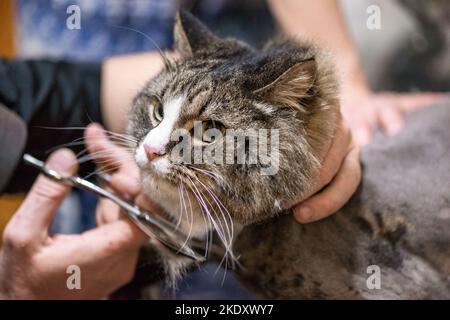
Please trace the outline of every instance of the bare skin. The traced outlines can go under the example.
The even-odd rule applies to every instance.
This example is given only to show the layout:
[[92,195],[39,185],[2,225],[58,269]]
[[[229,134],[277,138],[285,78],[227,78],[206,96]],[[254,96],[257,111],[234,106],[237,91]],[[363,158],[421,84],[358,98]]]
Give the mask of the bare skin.
[[369,88],[368,82],[359,61],[358,53],[347,30],[343,16],[340,11],[339,2],[335,0],[318,0],[314,1],[302,0],[269,0],[270,7],[282,30],[287,36],[311,39],[330,50],[334,54],[341,82],[341,108],[344,118],[348,122],[357,143],[364,145],[371,142],[373,131],[379,126],[388,134],[395,134],[404,127],[403,113],[449,98],[447,93],[429,93],[407,94],[389,93],[385,92],[375,93]]
[[[48,233],[48,228],[57,208],[69,192],[69,188],[41,176],[36,181],[25,200],[7,226],[3,235],[3,246],[0,252],[0,298],[5,299],[98,299],[106,297],[115,290],[130,281],[134,275],[139,249],[148,240],[139,229],[127,220],[119,219],[119,208],[101,200],[98,209],[98,215],[115,213],[114,219],[110,219],[97,228],[78,235],[52,235]],[[75,155],[66,148],[52,154],[47,163],[48,167],[70,174],[76,173]],[[81,290],[69,290],[66,283],[69,276],[66,271],[69,265],[77,265],[81,271]]]
[[353,139],[349,128],[341,117],[340,123],[335,136],[327,153],[324,158],[321,171],[306,200],[295,206],[293,210],[295,219],[302,223],[306,223],[316,221],[324,218],[339,210],[350,198],[357,188],[361,179],[361,167],[359,161],[359,155],[360,149]]

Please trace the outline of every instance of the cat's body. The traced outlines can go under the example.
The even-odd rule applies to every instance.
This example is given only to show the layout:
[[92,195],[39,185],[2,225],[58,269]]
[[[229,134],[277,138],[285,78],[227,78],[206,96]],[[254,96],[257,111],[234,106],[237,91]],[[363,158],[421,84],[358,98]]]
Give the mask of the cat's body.
[[[178,223],[178,227],[191,236],[201,237],[215,231],[226,248],[225,253],[229,259],[237,259],[236,271],[245,283],[263,297],[280,298],[409,298],[450,297],[449,285],[450,265],[449,244],[450,162],[450,135],[446,127],[450,120],[450,112],[440,107],[429,114],[425,111],[412,118],[407,130],[397,137],[366,149],[363,154],[364,176],[360,188],[346,207],[332,217],[313,224],[301,225],[294,221],[289,209],[299,201],[312,184],[337,126],[339,107],[334,76],[327,58],[309,44],[299,44],[285,40],[271,43],[262,50],[256,50],[235,40],[217,38],[189,14],[183,13],[177,17],[175,29],[175,46],[181,58],[148,83],[136,99],[131,113],[129,131],[138,141],[135,152],[136,161],[141,170],[143,189],[153,199]],[[225,139],[205,136],[208,126],[220,131],[243,128],[279,130],[279,149],[269,151],[279,169],[270,175],[261,175],[261,169],[268,167],[260,160],[257,164],[184,163],[177,162],[179,155],[172,152],[180,140],[172,140],[174,131],[186,130],[193,144],[204,148],[220,145],[228,149]],[[161,256],[156,261],[161,262],[170,280],[174,281],[194,264],[188,258],[174,257],[155,245]],[[369,289],[366,283],[368,276],[367,267],[377,265],[381,271],[381,289]],[[241,142],[247,161],[251,152],[251,143]],[[203,129],[200,137],[195,134],[195,121],[200,121]],[[437,144],[430,147],[430,140]]]
[[[450,298],[450,101],[439,106],[424,109],[407,117],[407,128],[395,137],[378,137],[374,143],[362,149],[363,174],[361,186],[345,207],[333,216],[318,222],[302,225],[295,222],[290,212],[261,224],[256,224],[244,228],[237,239],[235,248],[245,269],[238,271],[243,282],[252,286],[255,292],[271,298],[307,298],[330,299],[342,298],[359,299],[393,299]],[[381,272],[381,290],[371,287],[372,264],[378,266]]]

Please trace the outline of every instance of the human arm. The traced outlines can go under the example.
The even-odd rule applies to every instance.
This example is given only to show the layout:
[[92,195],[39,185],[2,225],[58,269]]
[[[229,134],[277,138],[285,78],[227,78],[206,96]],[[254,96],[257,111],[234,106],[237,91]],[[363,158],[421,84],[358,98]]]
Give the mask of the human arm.
[[387,93],[374,93],[370,88],[366,77],[360,63],[357,50],[348,31],[340,7],[338,0],[319,0],[315,1],[299,0],[269,0],[270,6],[282,30],[286,35],[296,38],[312,39],[315,43],[328,49],[333,54],[341,85],[341,110],[352,131],[356,141],[363,145],[371,142],[373,130],[378,126],[382,127],[386,133],[393,134],[399,131],[404,125],[402,114],[407,111],[431,104],[449,95],[438,93],[425,93],[409,94]]

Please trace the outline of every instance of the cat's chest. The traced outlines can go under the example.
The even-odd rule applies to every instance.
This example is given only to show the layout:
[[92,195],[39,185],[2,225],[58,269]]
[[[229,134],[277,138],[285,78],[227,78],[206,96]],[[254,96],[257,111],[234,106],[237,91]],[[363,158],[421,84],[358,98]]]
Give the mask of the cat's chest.
[[177,226],[182,231],[189,235],[201,238],[210,229],[204,217],[199,203],[186,188],[187,187],[181,185],[177,186],[163,179],[159,179],[152,175],[147,175],[142,180],[142,187],[145,194],[152,200],[162,207],[166,213],[172,218],[172,220]]

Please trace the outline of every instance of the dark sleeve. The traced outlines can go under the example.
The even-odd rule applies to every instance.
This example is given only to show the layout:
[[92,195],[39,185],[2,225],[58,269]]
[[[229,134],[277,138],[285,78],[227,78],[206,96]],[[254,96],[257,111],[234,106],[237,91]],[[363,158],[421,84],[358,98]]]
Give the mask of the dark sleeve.
[[[83,130],[72,129],[68,130],[52,130],[44,127],[82,128],[91,122],[101,122],[100,101],[101,64],[79,63],[71,63],[60,61],[42,61],[4,60],[0,59],[0,103],[16,113],[25,122],[28,133],[24,151],[40,159],[45,159],[53,147],[70,142],[82,136]],[[10,192],[16,192],[26,190],[30,185],[36,175],[36,171],[18,163],[5,191]]]

